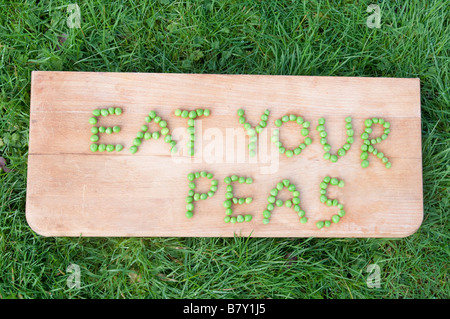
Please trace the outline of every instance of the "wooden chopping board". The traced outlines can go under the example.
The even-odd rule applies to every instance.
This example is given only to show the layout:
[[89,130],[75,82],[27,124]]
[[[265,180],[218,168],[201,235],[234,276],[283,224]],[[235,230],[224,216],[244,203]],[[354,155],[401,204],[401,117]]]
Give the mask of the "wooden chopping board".
[[[420,88],[420,79],[290,76],[57,72],[36,71],[32,73],[26,218],[31,228],[39,234],[46,236],[145,236],[210,237],[214,236],[291,237],[402,237],[411,235],[420,227],[423,217]],[[289,158],[279,152],[270,139],[275,120],[287,114],[296,114],[311,123],[309,136],[313,141],[301,154]],[[392,165],[389,169],[374,155],[369,155],[370,166],[362,169],[360,157],[365,118],[384,118],[391,124],[389,137],[376,147],[388,157]],[[147,116],[152,109],[166,122],[177,142],[178,152],[172,155],[169,145],[162,140],[145,140],[134,155],[128,151]],[[309,221],[301,224],[297,212],[287,206],[275,207],[267,225],[262,222],[270,191],[283,179],[289,179],[300,193],[300,205]],[[120,116],[100,117],[98,125],[122,127],[119,134],[100,134],[101,143],[123,144],[122,152],[91,152],[90,147],[92,110],[119,107],[124,111]],[[213,174],[219,185],[213,197],[195,202],[194,217],[186,218],[186,197],[189,190],[187,174],[203,170]],[[233,174],[253,178],[253,184],[234,184],[235,197],[253,197],[251,204],[233,205],[234,215],[252,214],[251,222],[224,223],[225,177]],[[345,119],[352,116],[355,141],[348,152],[335,163],[323,159],[324,153],[316,127],[320,117],[326,118],[327,139],[334,153],[346,141]],[[329,187],[329,196],[336,198],[344,205],[346,214],[338,223],[318,229],[315,222],[331,218],[339,209],[320,202],[320,183],[327,174],[345,181],[345,187]],[[270,110],[267,127],[260,133],[258,155],[250,158],[247,147],[248,139],[236,113],[239,108],[243,109],[248,122],[255,126],[266,109]],[[174,115],[175,109],[192,110],[201,108],[210,110],[212,115],[196,120],[195,155],[191,156],[186,153],[187,120]],[[296,123],[287,123],[280,128],[280,138],[287,147],[305,140]],[[210,181],[198,179],[198,191],[207,191]],[[289,199],[289,193],[280,192],[279,199]],[[157,123],[151,123],[150,130],[158,130]]]

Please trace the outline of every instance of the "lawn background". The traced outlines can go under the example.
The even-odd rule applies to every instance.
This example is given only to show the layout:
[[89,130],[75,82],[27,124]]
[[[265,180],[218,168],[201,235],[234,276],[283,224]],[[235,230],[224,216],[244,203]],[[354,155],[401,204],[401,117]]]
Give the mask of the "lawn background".
[[[0,1],[0,151],[7,164],[0,176],[0,298],[321,298],[448,298],[450,291],[448,282],[450,189],[449,18],[450,6],[448,1],[192,1],[105,1]],[[403,239],[275,238],[45,238],[34,233],[25,222],[25,205],[31,70],[248,74],[386,77],[421,78],[424,211],[423,224],[415,234]],[[372,13],[365,11],[371,2],[380,5],[381,28],[368,28],[366,21]],[[67,6],[71,3],[78,3],[81,16],[80,28],[69,28]],[[69,288],[67,267],[72,264],[80,266],[81,287]],[[380,288],[371,288],[367,286],[369,264],[378,264],[380,271]]]

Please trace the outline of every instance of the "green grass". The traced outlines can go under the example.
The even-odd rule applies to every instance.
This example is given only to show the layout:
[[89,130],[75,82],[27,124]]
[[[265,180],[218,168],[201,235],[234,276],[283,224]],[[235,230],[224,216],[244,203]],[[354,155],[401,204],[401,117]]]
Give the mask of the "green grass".
[[[66,24],[68,1],[12,1],[0,0],[0,151],[11,171],[0,173],[0,298],[403,298],[448,298],[450,291],[448,282],[450,189],[450,115],[449,91],[450,7],[446,1],[385,1],[381,3],[381,28],[369,29],[366,24],[368,1],[283,1],[130,1],[116,0],[78,1],[82,20],[80,29],[69,29]],[[414,235],[403,239],[235,238],[44,238],[34,233],[25,222],[25,204],[28,142],[30,75],[33,70],[93,71],[310,75],[395,77],[417,77],[421,79],[424,215],[423,225]],[[369,288],[366,283],[369,274],[365,271],[370,263],[380,265],[381,288]],[[69,264],[78,264],[81,271],[81,288],[70,288],[66,285]]]

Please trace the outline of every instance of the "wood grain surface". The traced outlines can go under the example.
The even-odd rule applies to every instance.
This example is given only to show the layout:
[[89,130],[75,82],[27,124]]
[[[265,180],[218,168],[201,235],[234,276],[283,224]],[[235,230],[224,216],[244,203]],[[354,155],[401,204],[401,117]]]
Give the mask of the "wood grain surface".
[[[293,237],[404,237],[415,232],[420,226],[423,216],[420,98],[420,79],[289,76],[115,73],[49,72],[36,71],[32,74],[26,218],[31,228],[39,234],[46,236],[144,236],[210,237],[214,236]],[[269,141],[275,119],[287,114],[296,114],[311,122],[310,136],[313,141],[300,155],[288,158]],[[360,157],[365,118],[383,118],[391,123],[391,132],[386,140],[375,146],[391,160],[392,166],[389,170],[373,155],[369,155],[370,166],[362,169]],[[302,225],[295,211],[286,207],[275,207],[268,225],[261,223],[269,192],[281,179],[290,179],[300,192],[301,205],[309,221]],[[179,153],[171,154],[169,145],[161,139],[144,141],[136,154],[127,151],[151,109],[166,120],[179,149]],[[122,127],[120,133],[99,136],[101,143],[124,144],[123,152],[92,153],[89,148],[92,125],[87,122],[95,108],[121,107],[123,115],[101,118],[98,125]],[[214,197],[195,202],[194,218],[185,218],[188,187],[187,173],[208,170],[220,182]],[[234,214],[252,214],[253,221],[233,224],[224,222],[225,177],[234,174],[253,178],[253,184],[234,184],[234,191],[237,197],[253,197],[253,203],[233,206]],[[344,120],[348,115],[353,118],[355,141],[346,155],[334,163],[324,160],[320,138],[315,128],[320,117],[324,117],[332,152],[336,152],[346,139]],[[339,210],[319,202],[319,184],[326,174],[344,180],[345,187],[329,187],[329,197],[336,198],[344,205],[346,214],[339,223],[317,230],[316,221],[330,218]],[[248,157],[248,140],[236,114],[238,108],[244,109],[249,122],[256,126],[264,110],[270,109],[268,125],[259,138],[258,157]],[[190,110],[209,107],[212,115],[196,120],[195,157],[186,155],[187,121],[173,115],[176,108]],[[296,123],[287,123],[280,128],[280,139],[288,148],[298,145],[303,139]],[[209,187],[207,180],[198,180],[198,191],[206,191]],[[283,190],[278,198],[285,200],[291,196]],[[375,124],[373,136],[381,134]],[[156,124],[152,123],[149,130],[157,130]]]

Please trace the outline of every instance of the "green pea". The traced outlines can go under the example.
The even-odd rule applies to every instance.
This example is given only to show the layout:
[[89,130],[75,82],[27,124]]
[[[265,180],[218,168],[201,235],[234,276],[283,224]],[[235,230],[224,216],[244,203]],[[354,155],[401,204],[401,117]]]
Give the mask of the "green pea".
[[346,151],[342,148],[338,150],[338,155],[342,157],[343,156],[346,154]]
[[252,215],[248,214],[247,213],[244,217],[245,222],[250,222],[252,219]]
[[253,179],[251,177],[247,177],[245,181],[246,184],[252,184],[253,183]]
[[100,144],[98,147],[98,151],[100,152],[104,152],[106,149],[106,145],[104,144]]
[[278,119],[276,120],[275,121],[275,126],[280,127],[281,127],[281,126],[283,123],[283,121],[279,119]]
[[154,122],[157,123],[158,123],[162,120],[160,116],[155,116],[153,119]]
[[354,143],[354,138],[352,137],[348,137],[346,141],[347,143],[352,144]]
[[[200,194],[198,193],[194,193],[193,197],[194,201],[196,201],[200,200]],[[190,183],[190,187],[192,187],[191,184]],[[195,182],[194,184],[195,186]],[[194,188],[196,187],[194,186]],[[192,188],[190,188],[192,189],[194,189]]]
[[281,154],[285,153],[286,150],[285,147],[279,147],[279,153]]
[[305,217],[301,217],[303,218],[300,218],[300,222],[303,224],[304,224],[309,220]]
[[109,115],[109,111],[107,109],[103,109],[99,112],[101,112],[101,115],[105,117]]
[[92,127],[91,129],[91,133],[94,134],[98,134],[99,132],[99,131],[98,127]]
[[148,123],[149,123],[153,120],[148,116],[145,117],[145,122]]
[[276,197],[274,196],[269,196],[268,198],[268,202],[271,203],[275,203],[276,199]]
[[334,215],[332,217],[332,221],[335,223],[337,223],[341,220],[340,219],[339,215]]
[[239,198],[237,201],[237,203],[241,205],[245,203],[246,202],[246,198]]
[[279,191],[283,189],[284,187],[283,183],[282,182],[278,182],[280,183],[277,183],[276,187]]
[[224,217],[224,221],[225,223],[229,223],[231,219],[231,217],[227,215],[227,216]]
[[160,132],[158,131],[156,131],[152,133],[152,138],[155,139],[159,139],[160,135]]
[[105,133],[110,134],[114,133],[113,132],[113,128],[112,127],[108,127],[105,129]]
[[98,145],[96,144],[91,144],[90,146],[90,150],[93,152],[97,152],[98,148]]
[[365,132],[361,134],[361,138],[364,140],[367,140],[369,137],[369,135]]
[[210,109],[204,109],[203,112],[203,116],[207,116],[206,117],[210,115],[211,113]]
[[239,214],[236,218],[237,222],[241,223],[244,222],[245,219],[244,216],[240,215]]
[[295,155],[299,155],[302,151],[302,149],[298,147],[294,149],[294,153]]
[[189,181],[193,181],[195,178],[195,174],[193,173],[189,173],[187,176],[187,177]]
[[297,117],[296,115],[292,114],[290,115],[289,116],[289,121],[296,121]]
[[271,221],[267,218],[265,218],[262,220],[263,224],[267,224]]
[[285,116],[284,116],[281,118],[282,122],[288,122],[289,120],[289,116],[287,115]]
[[183,110],[180,115],[181,115],[182,118],[187,118],[189,115],[189,111],[185,110]]
[[[300,209],[298,211],[298,216],[301,217],[305,216],[305,211]],[[295,206],[300,207],[298,205]]]
[[89,119],[89,123],[93,125],[97,124],[97,121],[96,117],[92,117],[90,118]]
[[109,115],[111,115],[115,114],[115,108],[113,107],[109,107],[108,109]]
[[351,123],[352,122],[352,118],[350,117],[346,117],[345,120],[347,123]]
[[191,218],[193,217],[193,212],[191,211],[187,211],[185,214],[186,217],[190,219]]
[[109,143],[106,147],[106,151],[111,152],[115,150],[115,149],[114,145],[110,144]]
[[242,117],[242,115],[243,117],[245,113],[243,109],[238,109],[237,111],[237,115]]
[[279,199],[277,201],[276,199],[275,205],[279,207],[283,206],[283,201]]
[[268,210],[264,210],[263,213],[263,217],[266,218],[270,218],[271,214],[272,213]]
[[333,162],[337,162],[338,161],[338,157],[336,155],[332,154],[330,157],[330,161]]
[[266,208],[268,209],[266,210],[272,211],[274,209],[274,205],[270,203],[269,203]]
[[385,165],[385,167],[389,169],[389,167],[390,169],[392,165],[391,162],[387,162]]
[[136,153],[138,149],[137,146],[134,145],[130,147],[129,150],[132,154]]
[[338,185],[340,187],[344,187],[345,184],[343,180],[339,180]]
[[153,134],[149,132],[145,132],[144,137],[142,137],[146,140],[147,140],[151,139],[152,135]]
[[323,228],[324,225],[324,221],[319,221],[316,223],[316,227],[319,229]]
[[324,125],[325,123],[325,118],[321,117],[323,118],[319,118],[318,121],[319,125]]
[[118,126],[114,126],[112,129],[113,132],[116,133],[120,132],[121,130],[122,129]]
[[141,127],[141,131],[146,132],[148,130],[148,126],[146,125],[142,125]]
[[346,213],[345,210],[342,209],[338,212],[338,216],[342,218],[344,216],[345,216]]
[[230,220],[231,223],[233,224],[237,222],[237,218],[234,216],[232,216]]
[[286,150],[286,152],[285,153],[288,158],[292,157],[294,154],[295,153],[291,150]]
[[325,152],[327,153],[324,153],[323,157],[325,160],[329,160],[331,158],[331,154],[329,152]]
[[306,137],[304,141],[305,144],[308,145],[312,144],[312,139],[310,137]]
[[368,127],[372,126],[373,123],[371,119],[366,119],[364,123],[366,127]]
[[289,208],[293,207],[292,206],[292,201],[290,200],[286,200],[285,202],[285,206]]
[[92,111],[92,114],[97,117],[98,116],[102,115],[101,114],[101,113],[100,109],[96,109]]
[[319,197],[321,203],[325,203],[327,200],[327,199],[326,195],[321,195],[320,198]]
[[327,220],[324,222],[324,226],[326,227],[330,227],[331,223],[329,220]]
[[190,202],[186,204],[186,210],[189,211],[193,211],[194,207],[194,204]]
[[301,128],[301,135],[303,136],[307,136],[309,134],[309,130],[307,128],[303,128],[302,130]]
[[298,116],[296,121],[298,125],[302,125],[304,123],[304,119],[300,116]]
[[114,110],[115,115],[121,115],[122,113],[123,112],[121,108],[116,107]]
[[203,193],[201,194],[200,195],[200,199],[202,200],[206,200],[208,197],[207,193]]
[[275,196],[277,196],[278,193],[278,189],[274,188],[275,189],[271,189],[270,194],[270,195]]
[[135,138],[133,141],[133,144],[136,146],[140,146],[142,142],[143,141],[139,138]]
[[99,136],[97,134],[93,134],[92,136],[91,134],[90,140],[93,142],[97,142],[99,140]]
[[365,168],[369,166],[369,162],[367,160],[363,160],[361,163],[361,165],[364,169]]
[[229,199],[228,199],[223,202],[223,206],[226,208],[230,208],[232,205],[232,201]]

